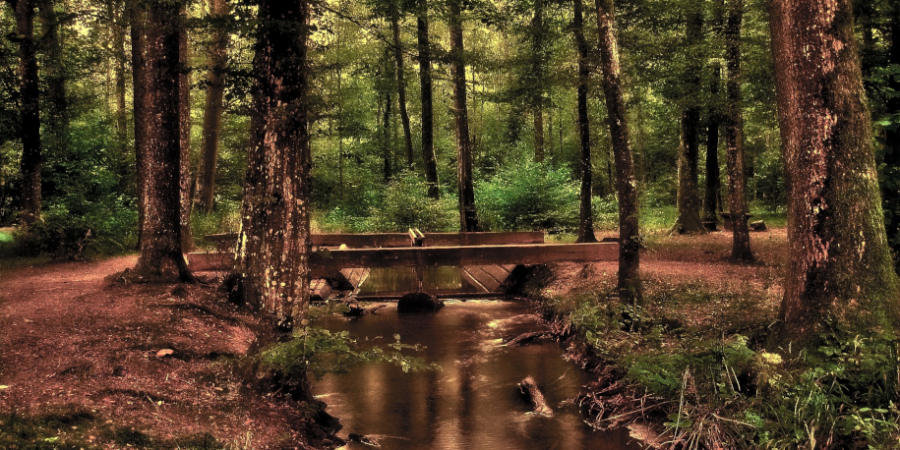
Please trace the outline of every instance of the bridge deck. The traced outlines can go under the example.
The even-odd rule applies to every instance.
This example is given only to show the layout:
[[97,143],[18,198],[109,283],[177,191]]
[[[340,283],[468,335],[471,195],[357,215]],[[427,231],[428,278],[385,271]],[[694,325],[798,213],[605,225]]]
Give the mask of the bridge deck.
[[[536,244],[544,242],[544,232],[479,232],[477,233],[427,233],[421,240],[422,246],[471,246],[494,245],[527,244]],[[319,247],[338,247],[342,245],[351,248],[384,248],[407,247],[415,246],[409,234],[404,233],[348,234],[339,233],[335,234],[313,234],[311,239],[314,246]],[[205,236],[205,239],[213,244],[221,252],[232,250],[237,240],[237,234],[217,234]]]

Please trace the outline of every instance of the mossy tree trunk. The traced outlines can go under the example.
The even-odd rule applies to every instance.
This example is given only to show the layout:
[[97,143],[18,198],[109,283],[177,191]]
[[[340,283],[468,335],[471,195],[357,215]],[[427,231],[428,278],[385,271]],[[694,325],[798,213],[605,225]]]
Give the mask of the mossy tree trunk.
[[576,242],[588,243],[597,241],[593,227],[592,202],[592,177],[593,171],[591,157],[590,126],[587,104],[590,71],[588,46],[584,35],[583,12],[583,0],[574,0],[573,11],[574,9],[573,29],[578,55],[577,115],[578,119],[577,123],[580,141],[580,156],[581,178],[579,228]]
[[750,247],[750,239],[748,225],[744,217],[748,213],[745,188],[744,151],[741,81],[741,29],[744,9],[743,0],[730,0],[725,31],[726,45],[727,81],[726,87],[727,109],[725,136],[727,149],[726,158],[728,177],[728,190],[730,217],[732,223],[733,243],[731,261],[749,263],[755,260]]
[[14,11],[16,22],[16,33],[15,38],[19,46],[19,63],[18,67],[21,115],[20,137],[22,144],[22,154],[20,168],[22,179],[22,192],[20,202],[20,219],[25,224],[31,224],[40,217],[42,192],[41,187],[42,151],[40,130],[41,126],[39,80],[34,34],[34,22],[35,12],[32,0],[8,0]]
[[394,57],[396,65],[396,75],[398,98],[398,108],[400,115],[401,123],[403,130],[407,162],[407,167],[411,169],[414,167],[414,153],[409,115],[407,109],[406,89],[405,64],[400,29],[400,9],[396,5],[391,8],[391,25],[394,42]]
[[472,175],[473,160],[468,121],[465,52],[463,38],[463,27],[461,15],[461,0],[453,0],[448,4],[449,15],[448,22],[450,34],[451,75],[453,86],[453,112],[455,123],[456,144],[457,152],[457,173],[460,219],[460,231],[465,232],[472,232],[479,231],[474,193],[474,187]]
[[424,0],[419,0],[417,4],[417,38],[420,86],[421,90],[422,128],[421,142],[425,169],[426,182],[428,186],[428,196],[433,199],[439,199],[440,193],[437,165],[434,146],[433,90],[432,67],[431,47],[429,31],[428,2]]
[[179,6],[165,0],[146,2],[146,14],[145,93],[144,98],[145,118],[153,118],[144,124],[145,152],[138,170],[144,173],[144,185],[142,192],[143,223],[141,245],[141,254],[135,269],[136,274],[144,278],[177,279],[184,282],[194,281],[182,254],[182,164],[183,156],[182,75],[182,45],[184,20],[183,11]]
[[229,7],[226,0],[209,0],[210,18],[218,22],[217,27],[213,33],[209,51],[209,67],[207,71],[205,109],[204,113],[202,153],[198,187],[198,205],[202,211],[208,213],[212,211],[214,207],[216,174],[223,114],[224,110],[223,103],[225,89],[229,35],[222,23],[229,14]]
[[238,244],[238,267],[243,301],[274,315],[283,330],[305,325],[309,299],[309,257],[310,247],[309,196],[310,172],[307,91],[307,46],[309,11],[307,1],[295,0],[290,1],[260,0],[258,4],[258,16],[251,125],[251,141],[242,210],[243,223]]
[[771,343],[785,350],[803,348],[815,342],[817,336],[830,330],[895,337],[900,317],[900,290],[891,262],[884,228],[873,148],[871,124],[853,30],[851,0],[773,0],[770,5],[770,23],[776,74],[777,101],[787,184],[789,258],[787,279],[779,322]]
[[631,149],[624,89],[621,79],[614,6],[612,0],[596,0],[600,57],[603,76],[603,86],[608,116],[608,123],[614,154],[616,169],[616,181],[619,209],[619,245],[618,289],[621,300],[629,304],[641,303],[642,298],[641,285],[639,276],[640,262],[639,254],[640,246],[640,235],[637,194],[634,163]]
[[688,59],[685,75],[683,98],[684,103],[681,121],[681,142],[679,147],[677,204],[678,216],[672,231],[685,234],[706,233],[700,217],[700,205],[698,176],[701,115],[699,100],[701,89],[702,58],[699,57],[699,49],[703,39],[702,32],[703,18],[699,3],[692,5],[687,13],[686,30],[686,43]]

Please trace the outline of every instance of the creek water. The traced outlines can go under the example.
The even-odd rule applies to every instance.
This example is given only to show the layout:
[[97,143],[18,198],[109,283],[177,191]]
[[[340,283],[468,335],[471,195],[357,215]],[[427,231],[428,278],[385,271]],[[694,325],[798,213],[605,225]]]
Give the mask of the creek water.
[[[384,345],[393,342],[397,333],[405,344],[422,344],[425,350],[409,354],[440,364],[442,370],[408,373],[391,364],[359,364],[346,373],[328,374],[313,380],[314,391],[329,405],[328,412],[340,419],[344,427],[340,435],[346,438],[349,432],[375,437],[385,450],[430,449],[436,450],[479,449],[501,450],[548,449],[581,449],[620,450],[636,448],[626,431],[596,432],[583,422],[577,407],[565,402],[577,395],[581,386],[589,381],[588,375],[572,362],[564,359],[563,349],[553,341],[517,347],[502,347],[502,337],[542,330],[526,303],[514,301],[447,301],[447,306],[434,314],[398,314],[395,302],[372,314],[351,321],[339,315],[330,315],[319,319],[317,324],[333,331],[349,331],[363,345]],[[519,393],[518,383],[530,375],[536,380],[555,415],[548,417],[531,414],[531,404]],[[360,443],[349,442],[346,449],[373,448]]]

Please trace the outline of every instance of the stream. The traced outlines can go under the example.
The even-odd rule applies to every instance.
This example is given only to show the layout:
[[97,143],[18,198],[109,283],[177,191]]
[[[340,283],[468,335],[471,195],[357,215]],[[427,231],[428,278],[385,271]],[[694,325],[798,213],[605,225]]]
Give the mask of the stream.
[[[489,449],[493,450],[554,449],[585,449],[614,450],[638,448],[625,431],[596,432],[584,423],[576,406],[564,402],[575,397],[581,386],[589,381],[588,375],[572,362],[565,360],[563,350],[556,342],[543,342],[517,347],[503,347],[500,340],[504,337],[542,329],[527,304],[519,301],[452,300],[436,314],[398,314],[394,302],[376,312],[351,321],[339,315],[330,315],[319,319],[317,324],[333,331],[349,331],[363,346],[373,342],[383,346],[392,342],[397,333],[405,344],[422,344],[426,349],[413,355],[440,364],[443,370],[407,373],[392,364],[359,364],[346,373],[326,375],[313,381],[314,392],[329,405],[328,412],[342,421],[340,436],[346,438],[350,432],[375,437],[384,449]],[[532,407],[519,392],[517,384],[529,375],[536,380],[555,415],[551,418],[531,414]],[[346,449],[370,449],[374,447],[351,441]]]

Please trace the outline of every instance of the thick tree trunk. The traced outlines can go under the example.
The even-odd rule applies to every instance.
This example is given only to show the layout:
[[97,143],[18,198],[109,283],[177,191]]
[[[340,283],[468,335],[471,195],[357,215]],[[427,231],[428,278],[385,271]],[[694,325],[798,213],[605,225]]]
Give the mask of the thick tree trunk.
[[20,210],[23,224],[31,224],[40,217],[41,205],[41,185],[42,151],[40,130],[41,126],[40,107],[39,80],[34,37],[34,6],[31,0],[12,0],[16,21],[16,38],[19,44],[19,64],[18,68],[21,109],[21,121],[20,136],[23,148],[20,166],[20,170],[23,181]]
[[543,5],[545,0],[535,0],[535,9],[532,24],[532,75],[537,84],[534,86],[532,103],[533,113],[534,143],[534,160],[539,163],[545,162],[544,148],[545,144],[544,133],[543,102],[544,90],[543,85],[545,56],[543,48],[544,42]]
[[417,33],[419,57],[422,112],[422,135],[421,140],[426,179],[428,186],[428,196],[433,199],[440,199],[440,192],[436,159],[434,147],[433,90],[431,48],[429,30],[428,8],[426,0],[420,0],[418,4]]
[[696,52],[698,47],[702,42],[702,29],[703,19],[699,5],[694,5],[687,16],[686,43],[688,47],[688,62],[685,75],[684,100],[686,104],[682,113],[681,126],[681,142],[679,148],[678,168],[679,180],[677,200],[678,208],[678,218],[673,230],[679,233],[705,233],[700,214],[700,204],[698,182],[698,168],[701,118],[701,110],[698,101],[701,89],[702,58],[692,54]]
[[726,154],[727,160],[729,205],[733,236],[733,246],[731,260],[746,263],[756,260],[751,251],[748,225],[744,217],[747,213],[745,186],[742,104],[741,83],[741,30],[743,14],[743,0],[730,0],[725,34],[726,42],[726,59],[728,72],[727,85],[727,113],[725,135],[727,149]]
[[[213,32],[211,44],[209,50],[209,66],[206,82],[207,89],[204,115],[202,153],[199,178],[199,206],[202,211],[208,213],[213,211],[215,199],[215,184],[222,120],[224,110],[223,105],[227,64],[227,56],[229,36],[228,32],[222,29],[218,29]],[[223,20],[230,12],[227,0],[209,0],[210,16],[219,21]]]
[[[719,209],[719,193],[721,189],[721,183],[718,153],[720,127],[723,121],[721,107],[720,89],[722,64],[716,59],[711,65],[710,96],[708,111],[707,142],[705,186],[702,220],[707,221],[718,221],[717,213]],[[711,25],[712,31],[717,37],[722,34],[724,23],[724,0],[716,0],[713,4],[713,19]]]
[[459,0],[452,0],[449,6],[449,23],[451,51],[451,75],[453,83],[453,110],[455,121],[457,156],[458,193],[459,197],[460,229],[464,232],[474,232],[479,230],[475,204],[473,180],[472,175],[472,155],[468,124],[467,95],[463,37],[463,30]]
[[589,54],[587,43],[584,36],[583,15],[583,5],[582,0],[574,0],[574,15],[573,28],[578,54],[577,112],[581,157],[581,180],[579,229],[576,242],[597,242],[593,227],[592,202],[592,171],[590,129],[587,102],[590,69],[588,60]]
[[[192,183],[190,170],[191,154],[191,88],[192,84],[189,63],[190,50],[189,45],[189,38],[186,27],[182,24],[179,33],[179,104],[181,149],[180,174],[181,204],[181,233],[182,251],[186,253],[196,249],[191,230],[192,195],[191,189]],[[186,9],[182,7],[181,17],[186,17]]]
[[277,1],[273,0],[260,0],[258,13],[259,17],[254,63],[254,84],[251,126],[251,141],[243,204],[243,221],[238,247],[238,258],[242,296],[247,303],[274,315],[283,329],[306,325],[309,296],[309,253],[310,249],[309,194],[309,150],[307,90],[307,46],[309,11],[306,0]]
[[400,117],[404,135],[404,140],[406,151],[407,165],[410,169],[414,168],[414,155],[409,115],[407,111],[406,90],[405,73],[403,51],[399,23],[399,10],[395,7],[392,12],[391,22],[394,41],[394,55],[396,63],[398,97]]
[[[887,219],[886,223],[888,240],[894,251],[895,262],[900,262],[900,213],[900,191],[895,186],[883,188],[884,204],[887,214]],[[900,128],[895,127],[890,129],[885,129],[885,155],[884,159],[885,167],[885,178],[893,180],[900,180]],[[891,49],[888,63],[900,67],[900,2],[896,2],[893,8],[891,22]],[[893,96],[886,101],[886,112],[890,115],[900,114],[900,96]],[[895,92],[900,92],[900,78],[894,77],[888,84]]]
[[145,153],[140,170],[144,172],[143,209],[143,234],[141,244],[141,254],[135,269],[137,275],[146,278],[178,279],[184,282],[193,280],[182,253],[182,133],[181,94],[182,90],[181,73],[181,44],[184,21],[180,7],[164,0],[147,4],[147,17],[145,97],[146,117],[153,117],[145,125]]
[[639,256],[640,244],[640,235],[637,194],[634,164],[631,148],[626,106],[620,72],[614,8],[612,0],[596,0],[600,57],[603,76],[603,86],[608,115],[608,123],[615,159],[617,177],[616,181],[619,209],[619,250],[618,287],[620,299],[629,304],[641,303],[642,298],[639,274],[640,262]]
[[801,349],[814,344],[820,333],[832,331],[881,335],[894,340],[900,320],[900,288],[890,260],[878,190],[871,125],[853,31],[851,0],[834,0],[826,8],[817,0],[773,0],[770,4],[770,23],[775,65],[778,112],[783,145],[788,204],[788,242],[790,254],[784,299],[780,311],[780,320],[770,343],[772,347]]
[[134,138],[138,209],[138,248],[141,248],[143,240],[144,213],[145,209],[144,201],[147,195],[145,160],[146,150],[146,128],[149,124],[146,108],[147,99],[146,78],[147,69],[146,64],[146,13],[142,5],[135,1],[131,1],[128,6],[131,26],[133,98]]

